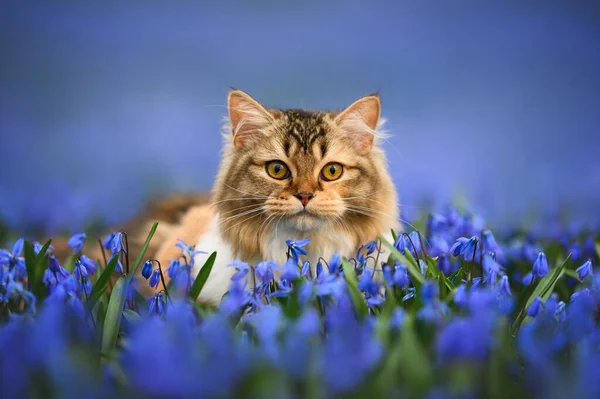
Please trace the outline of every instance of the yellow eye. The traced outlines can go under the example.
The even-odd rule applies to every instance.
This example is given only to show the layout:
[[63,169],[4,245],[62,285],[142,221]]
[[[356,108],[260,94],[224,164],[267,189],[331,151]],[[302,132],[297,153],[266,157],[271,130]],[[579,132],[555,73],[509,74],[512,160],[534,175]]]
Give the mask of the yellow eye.
[[289,170],[286,164],[281,161],[271,161],[266,164],[266,170],[268,175],[273,178],[278,180],[282,180],[288,178],[290,174]]
[[326,181],[333,181],[338,179],[342,176],[343,172],[343,167],[341,164],[332,162],[333,163],[328,163],[321,171],[321,177]]

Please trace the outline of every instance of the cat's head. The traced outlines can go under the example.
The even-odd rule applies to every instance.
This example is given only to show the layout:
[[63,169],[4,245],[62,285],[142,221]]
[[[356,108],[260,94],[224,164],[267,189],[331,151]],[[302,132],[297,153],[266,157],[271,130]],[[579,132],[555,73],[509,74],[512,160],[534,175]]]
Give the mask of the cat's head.
[[396,193],[388,172],[383,151],[378,146],[380,118],[380,99],[376,94],[362,97],[341,112],[267,109],[241,90],[231,90],[228,100],[229,122],[225,133],[226,141],[223,159],[215,185],[215,203],[221,219],[221,231],[225,236],[251,233],[258,237],[276,228],[296,231],[308,237],[312,231],[326,230],[363,229],[365,233],[394,224],[397,217]]

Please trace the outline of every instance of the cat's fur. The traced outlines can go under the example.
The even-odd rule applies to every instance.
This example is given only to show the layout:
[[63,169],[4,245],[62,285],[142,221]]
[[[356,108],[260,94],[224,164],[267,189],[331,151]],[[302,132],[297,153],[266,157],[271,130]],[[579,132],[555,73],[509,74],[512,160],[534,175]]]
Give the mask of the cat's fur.
[[[227,266],[236,258],[252,264],[269,259],[282,264],[286,258],[286,239],[297,240],[310,237],[311,241],[306,247],[313,270],[319,257],[328,259],[335,253],[352,258],[359,246],[398,227],[398,213],[396,191],[388,172],[384,153],[379,146],[380,100],[376,94],[363,97],[341,112],[267,109],[241,90],[231,90],[228,100],[229,118],[224,130],[224,146],[222,159],[213,189],[212,205],[203,197],[181,197],[171,201],[172,212],[179,212],[180,216],[159,227],[158,236],[148,257],[155,257],[165,266],[181,254],[175,246],[177,239],[196,245],[196,249],[208,252],[217,251],[217,260],[199,299],[211,303],[217,303],[226,291],[234,269]],[[280,181],[269,176],[265,164],[276,159],[289,167],[290,176]],[[331,161],[343,165],[343,173],[337,181],[326,181],[319,172]],[[153,219],[147,218],[139,220],[146,230],[135,234],[134,242],[140,243]],[[196,255],[194,277],[208,255]],[[170,216],[168,212],[162,212],[162,220]],[[161,207],[169,208],[167,200]]]

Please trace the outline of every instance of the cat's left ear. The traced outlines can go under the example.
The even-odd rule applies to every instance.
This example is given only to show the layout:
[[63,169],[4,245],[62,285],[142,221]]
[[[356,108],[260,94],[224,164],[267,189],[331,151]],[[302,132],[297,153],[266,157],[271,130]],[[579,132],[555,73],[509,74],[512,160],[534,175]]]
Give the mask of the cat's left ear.
[[376,94],[363,97],[356,101],[339,114],[334,121],[339,125],[343,132],[351,138],[360,152],[367,153],[372,149],[377,127],[379,122],[381,106],[379,96]]
[[228,99],[228,111],[231,124],[234,144],[236,148],[242,148],[253,142],[253,140],[263,134],[263,129],[270,125],[273,121],[273,116],[259,103],[246,93],[240,90],[232,89],[229,94]]

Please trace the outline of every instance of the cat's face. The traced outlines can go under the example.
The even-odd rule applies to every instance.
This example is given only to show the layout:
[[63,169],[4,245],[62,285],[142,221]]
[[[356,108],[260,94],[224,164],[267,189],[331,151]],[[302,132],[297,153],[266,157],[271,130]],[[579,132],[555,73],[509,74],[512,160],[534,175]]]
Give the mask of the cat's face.
[[377,96],[364,97],[340,113],[297,110],[267,110],[243,92],[234,91],[230,94],[229,111],[233,138],[226,149],[216,185],[216,202],[222,221],[221,231],[251,226],[259,234],[277,226],[308,233],[328,227],[348,229],[368,219],[378,220],[396,216],[395,192],[386,169],[384,157],[374,140],[379,117],[380,104]]

